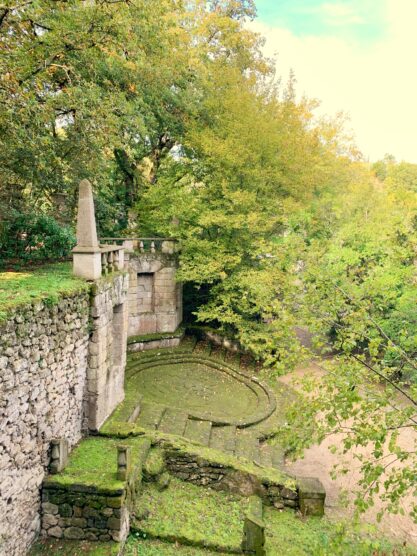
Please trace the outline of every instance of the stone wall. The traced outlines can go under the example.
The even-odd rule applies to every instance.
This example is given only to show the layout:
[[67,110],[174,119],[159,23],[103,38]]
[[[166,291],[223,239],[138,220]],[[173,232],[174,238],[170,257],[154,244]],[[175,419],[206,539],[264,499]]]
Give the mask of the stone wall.
[[87,383],[89,402],[87,410],[89,429],[94,431],[98,429],[115,408],[124,399],[124,374],[126,362],[126,354],[128,315],[127,297],[128,293],[128,274],[120,273],[103,278],[95,282],[92,287],[91,314],[91,340],[89,346],[89,359]]
[[62,299],[53,306],[48,306],[41,302],[19,309],[0,328],[0,554],[6,553],[10,556],[21,556],[40,531],[40,488],[50,461],[52,440],[62,438],[67,440],[71,449],[88,430],[97,430],[124,396],[124,374],[126,358],[128,276],[124,273],[114,273],[86,287],[84,292]]
[[278,478],[263,475],[261,468],[256,473],[245,469],[234,468],[226,463],[216,462],[197,455],[173,448],[165,446],[164,455],[167,468],[169,473],[184,481],[190,482],[196,485],[236,493],[242,496],[259,496],[265,504],[272,506],[277,509],[290,508],[300,510],[303,515],[318,516],[323,516],[326,494],[322,483],[316,478],[295,478],[290,476]]
[[114,540],[118,542],[126,539],[129,529],[129,512],[126,502],[126,496],[124,492],[115,495],[111,493],[104,494],[96,492],[86,492],[85,488],[77,490],[75,484],[70,490],[44,485],[42,496],[42,531],[43,535],[54,538],[61,538],[73,540],[106,541]]
[[128,335],[133,336],[164,332],[174,332],[182,321],[182,286],[174,280],[177,266],[177,255],[162,252],[146,253],[131,252],[128,256],[127,264],[129,272],[129,322]]
[[261,472],[256,474],[241,470],[235,469],[223,463],[210,461],[198,456],[173,449],[165,449],[165,456],[166,463],[169,473],[184,481],[190,482],[196,485],[233,492],[246,497],[254,495],[260,496],[264,502],[279,509],[286,507],[299,508],[299,494],[296,488],[289,488],[279,481],[272,481],[262,476]]
[[85,427],[83,407],[86,396],[86,382],[89,327],[89,293],[85,292],[62,300],[50,308],[41,302],[19,311],[0,327],[0,555],[21,556],[40,530],[40,487],[49,462],[51,439],[64,436],[72,447],[80,438]]

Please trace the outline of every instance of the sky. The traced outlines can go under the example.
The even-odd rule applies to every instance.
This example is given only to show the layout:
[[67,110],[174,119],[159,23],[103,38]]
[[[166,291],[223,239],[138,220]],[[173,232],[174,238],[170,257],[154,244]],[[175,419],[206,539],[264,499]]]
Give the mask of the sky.
[[417,163],[417,0],[255,0],[258,10],[258,17],[251,27],[266,37],[265,54],[276,57],[277,72],[285,81],[291,69],[295,72],[298,94],[318,99],[321,103],[317,113],[334,115],[342,110],[350,119],[350,127],[354,132],[357,144],[366,159],[373,161],[381,159],[387,153],[394,155],[398,161],[404,160]]

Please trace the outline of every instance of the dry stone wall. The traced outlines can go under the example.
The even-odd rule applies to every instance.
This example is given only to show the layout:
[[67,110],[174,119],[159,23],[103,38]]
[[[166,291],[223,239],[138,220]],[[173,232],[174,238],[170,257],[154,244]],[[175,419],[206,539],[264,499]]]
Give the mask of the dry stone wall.
[[40,531],[40,513],[41,509],[40,488],[50,463],[52,440],[64,438],[71,449],[89,429],[96,430],[124,397],[124,372],[126,359],[128,274],[114,273],[93,283],[82,292],[62,299],[51,307],[41,302],[20,309],[0,326],[0,555],[22,556]]
[[129,530],[129,513],[126,503],[126,499],[124,491],[117,495],[113,493],[104,494],[93,492],[87,492],[82,488],[78,493],[74,486],[71,490],[45,485],[42,494],[42,531],[43,535],[54,538],[62,538],[70,540],[107,541],[113,540],[118,542],[125,539]]
[[21,556],[40,530],[40,487],[49,462],[51,439],[65,436],[71,447],[81,438],[85,425],[83,408],[86,395],[86,383],[89,328],[89,293],[85,292],[65,299],[51,307],[38,303],[18,312],[0,327],[0,555]]

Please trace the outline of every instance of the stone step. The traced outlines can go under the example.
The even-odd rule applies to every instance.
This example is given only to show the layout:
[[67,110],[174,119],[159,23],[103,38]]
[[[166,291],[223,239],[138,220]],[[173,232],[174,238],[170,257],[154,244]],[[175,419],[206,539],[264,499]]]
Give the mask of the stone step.
[[260,464],[265,467],[273,467],[273,462],[272,447],[266,444],[262,445],[259,450],[260,460]]
[[167,408],[165,412],[159,425],[158,430],[164,433],[178,435],[183,437],[188,418],[188,414],[171,408]]
[[159,405],[143,402],[141,405],[140,413],[136,423],[139,427],[146,429],[156,430],[158,427],[165,412],[165,407]]
[[255,374],[256,370],[256,363],[252,356],[247,354],[245,354],[241,356],[240,363],[240,369],[244,371],[246,373],[251,375]]
[[205,421],[192,419],[188,419],[185,429],[184,436],[191,441],[199,443],[205,446],[209,446],[210,442],[211,433],[212,427],[212,423],[209,421]]
[[259,440],[255,437],[248,433],[243,432],[236,434],[235,456],[245,458],[251,461],[255,461],[259,463],[260,458],[259,451]]
[[211,343],[207,340],[199,340],[196,344],[193,353],[197,355],[205,356],[209,356],[212,348]]
[[234,352],[227,350],[225,357],[225,362],[232,366],[236,367],[238,370],[240,366],[240,362],[241,354],[238,352]]
[[193,336],[184,336],[181,341],[180,344],[179,348],[187,351],[192,352],[194,349],[197,342],[197,338]]
[[271,446],[272,458],[272,464],[274,468],[282,470],[285,465],[285,451],[281,446],[275,445],[276,446]]
[[219,450],[233,454],[235,449],[236,437],[236,427],[231,425],[229,426],[225,426],[213,427],[211,433],[210,447]]
[[219,346],[214,344],[212,347],[210,354],[210,357],[222,361],[224,361],[226,354],[227,350],[223,346]]

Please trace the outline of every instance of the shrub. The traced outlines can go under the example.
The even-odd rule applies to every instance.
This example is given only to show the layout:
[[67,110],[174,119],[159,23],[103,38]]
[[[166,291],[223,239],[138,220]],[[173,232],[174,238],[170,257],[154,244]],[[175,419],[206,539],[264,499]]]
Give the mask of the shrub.
[[13,210],[2,224],[0,231],[0,265],[9,262],[21,262],[25,263],[57,260],[67,257],[76,243],[73,231],[67,226],[60,225],[53,217],[46,215],[29,214]]

